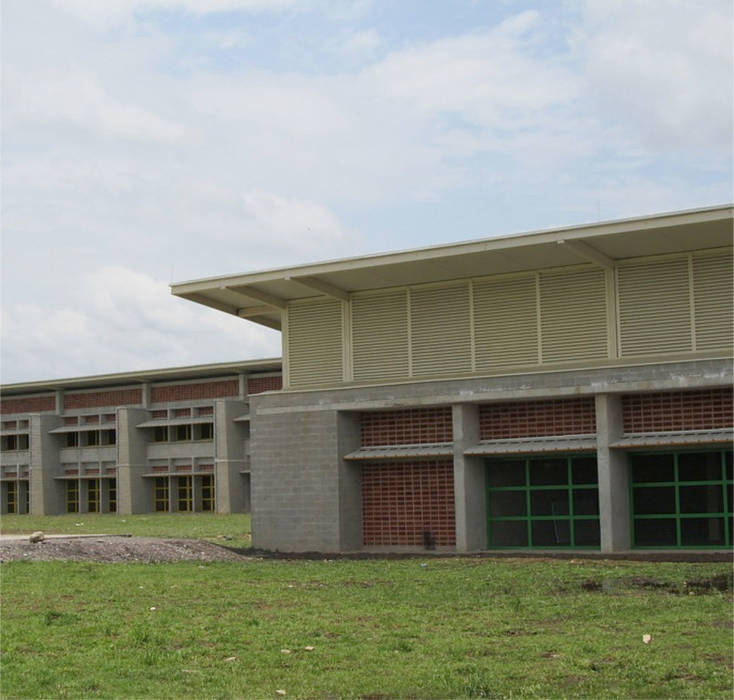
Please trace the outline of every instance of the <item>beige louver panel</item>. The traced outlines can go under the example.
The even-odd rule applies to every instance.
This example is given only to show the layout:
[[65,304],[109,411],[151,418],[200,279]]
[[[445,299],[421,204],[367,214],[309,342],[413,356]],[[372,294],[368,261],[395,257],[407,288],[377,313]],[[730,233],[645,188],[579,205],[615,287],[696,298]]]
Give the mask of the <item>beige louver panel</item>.
[[542,360],[543,364],[564,361],[602,359],[608,357],[606,288],[604,271],[600,268],[581,271],[540,273],[540,300]]
[[511,366],[534,365],[539,362],[538,349],[536,294],[535,275],[474,283],[473,290],[474,318],[474,334],[477,371],[487,371],[496,368]]
[[452,374],[471,371],[471,351],[469,290],[468,283],[460,286],[410,291],[412,371],[414,376]]
[[621,356],[631,356],[686,351],[692,350],[688,264],[687,258],[660,262],[644,262],[625,265],[618,268],[619,328]]
[[353,369],[355,380],[360,381],[407,378],[409,369],[408,350],[408,330],[407,291],[400,291],[376,295],[355,295],[352,300]]
[[694,286],[696,350],[726,349],[730,351],[734,342],[733,322],[734,312],[732,301],[732,281],[734,274],[731,255],[693,258],[693,272]]
[[342,308],[340,300],[319,300],[302,303],[296,303],[288,305],[288,358],[290,386],[296,388],[311,386],[331,386],[341,383],[343,379],[342,344]]

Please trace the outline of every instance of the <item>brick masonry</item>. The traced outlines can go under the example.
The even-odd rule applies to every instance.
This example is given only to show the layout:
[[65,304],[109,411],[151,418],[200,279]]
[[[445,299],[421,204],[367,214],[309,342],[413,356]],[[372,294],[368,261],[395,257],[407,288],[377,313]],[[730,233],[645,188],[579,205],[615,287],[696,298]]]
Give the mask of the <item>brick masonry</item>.
[[680,391],[625,395],[622,399],[623,430],[625,434],[695,430],[707,430],[732,427],[734,423],[732,404],[733,396],[732,388],[721,388],[692,391]]
[[422,408],[399,410],[368,412],[362,413],[361,436],[361,443],[363,447],[451,442],[453,438],[452,414],[450,406],[438,408]]
[[594,434],[596,432],[595,403],[592,397],[499,403],[481,405],[479,409],[480,439],[485,440],[533,437]]
[[437,546],[455,546],[455,516],[453,466],[452,460],[435,460],[431,461],[370,463],[364,465],[362,480],[363,524],[363,545],[425,546],[427,537]]
[[239,393],[239,383],[237,379],[207,382],[161,386],[155,386],[151,388],[151,402],[156,403],[164,402],[233,397],[237,397]]
[[0,403],[0,413],[6,413],[10,414],[17,413],[32,413],[50,411],[55,411],[55,395],[43,396],[19,398],[11,398],[3,399]]
[[74,393],[64,394],[63,400],[64,410],[82,409],[86,408],[115,406],[138,405],[142,403],[142,391],[138,388],[132,389],[122,389],[96,392]]
[[270,376],[258,377],[256,376],[248,377],[247,387],[247,391],[249,395],[260,393],[267,391],[282,390],[282,375],[277,376]]

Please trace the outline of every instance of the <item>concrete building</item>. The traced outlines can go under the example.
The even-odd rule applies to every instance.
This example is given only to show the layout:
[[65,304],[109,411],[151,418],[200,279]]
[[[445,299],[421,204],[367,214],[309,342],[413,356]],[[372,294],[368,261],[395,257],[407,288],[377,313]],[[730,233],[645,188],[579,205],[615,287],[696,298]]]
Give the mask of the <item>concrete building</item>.
[[11,385],[2,388],[2,512],[60,512],[252,511],[253,545],[282,551],[443,548],[455,550],[587,548],[610,552],[641,548],[726,549],[732,547],[732,377],[733,337],[731,205],[175,284],[174,294],[282,331],[283,359],[268,360]]
[[730,548],[732,544],[732,206],[724,206],[175,284],[173,294],[283,331],[283,390],[255,395],[249,400],[253,543],[258,547],[291,551],[439,547],[463,551],[500,548],[592,548],[611,553],[637,547]]
[[244,512],[250,509],[249,397],[255,393],[281,387],[281,360],[275,359],[4,385],[0,405],[0,476],[2,513],[57,514],[71,512],[116,512],[122,514],[153,512]]

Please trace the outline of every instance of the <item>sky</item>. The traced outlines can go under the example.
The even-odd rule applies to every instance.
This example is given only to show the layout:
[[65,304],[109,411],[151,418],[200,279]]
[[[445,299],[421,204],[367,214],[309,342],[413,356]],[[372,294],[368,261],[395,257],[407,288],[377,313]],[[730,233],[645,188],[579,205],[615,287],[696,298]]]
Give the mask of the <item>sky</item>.
[[2,193],[0,382],[6,383],[280,356],[280,333],[171,296],[169,283],[338,258],[732,202],[732,6],[723,0],[194,0],[2,0]]

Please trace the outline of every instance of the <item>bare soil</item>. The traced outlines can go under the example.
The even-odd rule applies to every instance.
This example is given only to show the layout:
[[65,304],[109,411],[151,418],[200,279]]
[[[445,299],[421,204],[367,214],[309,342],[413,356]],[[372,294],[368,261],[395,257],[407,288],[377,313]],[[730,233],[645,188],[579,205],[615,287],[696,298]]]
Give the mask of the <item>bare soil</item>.
[[25,539],[0,542],[0,562],[24,560],[40,561],[45,560],[54,560],[140,563],[190,561],[244,561],[252,558],[213,543],[191,539],[171,539],[139,537],[104,536],[95,537],[48,538],[38,543],[32,543]]

